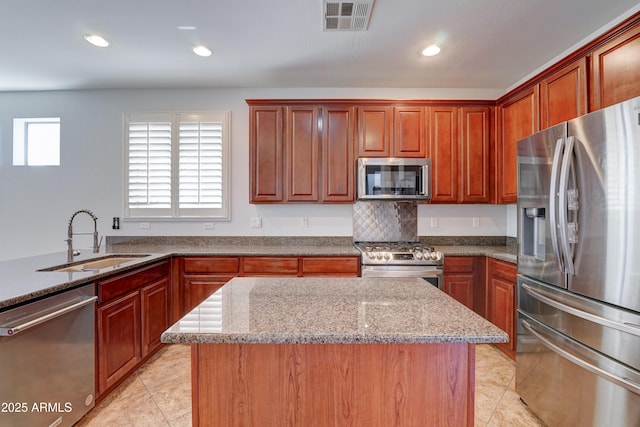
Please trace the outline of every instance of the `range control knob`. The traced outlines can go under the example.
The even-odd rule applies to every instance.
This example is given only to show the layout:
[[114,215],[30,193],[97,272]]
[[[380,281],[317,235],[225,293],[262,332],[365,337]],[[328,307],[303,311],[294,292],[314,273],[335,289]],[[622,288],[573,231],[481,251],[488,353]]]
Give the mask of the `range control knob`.
[[378,252],[376,253],[376,257],[378,260],[382,260],[383,256],[384,255],[380,252]]
[[366,254],[369,259],[375,259],[375,254],[373,252],[369,251]]
[[389,252],[385,252],[383,256],[385,260],[390,260],[391,258],[391,256]]
[[415,252],[414,254],[415,258],[419,260],[423,258],[423,253],[421,252]]

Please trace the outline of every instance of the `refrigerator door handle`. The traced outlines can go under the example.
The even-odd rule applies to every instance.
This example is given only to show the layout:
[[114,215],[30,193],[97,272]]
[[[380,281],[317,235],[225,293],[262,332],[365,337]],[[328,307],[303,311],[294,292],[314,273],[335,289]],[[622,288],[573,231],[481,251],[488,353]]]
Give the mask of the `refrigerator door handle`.
[[523,319],[521,323],[525,328],[548,348],[562,357],[591,372],[636,394],[640,394],[640,385],[628,378],[623,378],[608,372],[571,353],[557,345],[537,331],[535,329],[530,323]]
[[[561,249],[565,262],[565,272],[571,275],[575,274],[572,252],[569,245],[570,243],[568,235],[569,230],[568,215],[568,206],[567,202],[569,187],[569,175],[573,162],[573,152],[575,144],[575,137],[567,137],[562,162],[558,195],[558,205],[559,231],[561,243]],[[573,228],[577,227],[577,223],[571,223]],[[574,231],[577,233],[577,228]]]
[[550,234],[553,252],[556,258],[560,272],[561,271],[565,272],[563,259],[558,240],[558,206],[557,202],[558,192],[558,184],[561,166],[563,149],[565,144],[563,137],[557,140],[554,152],[552,166],[549,194],[549,207],[550,213],[549,218]]
[[626,322],[623,323],[614,321],[566,304],[556,300],[549,296],[545,295],[526,284],[522,282],[521,288],[538,300],[543,302],[557,309],[562,311],[603,326],[611,328],[640,337],[640,327],[634,324]]

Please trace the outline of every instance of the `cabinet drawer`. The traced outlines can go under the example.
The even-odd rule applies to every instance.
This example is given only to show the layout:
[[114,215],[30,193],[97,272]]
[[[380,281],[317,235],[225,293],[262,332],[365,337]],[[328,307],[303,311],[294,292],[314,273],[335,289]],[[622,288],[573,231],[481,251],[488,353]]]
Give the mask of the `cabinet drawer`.
[[184,259],[184,266],[183,271],[186,273],[238,273],[240,263],[238,257],[189,257]]
[[489,258],[489,274],[493,276],[501,278],[510,282],[515,283],[516,281],[517,270],[516,266],[510,263],[505,262],[490,258]]
[[360,271],[360,257],[305,257],[302,261],[302,272],[304,276],[311,275],[343,275],[358,276]]
[[272,275],[282,274],[291,275],[297,275],[298,271],[298,257],[243,257],[243,274],[248,276],[253,275],[261,275],[265,274]]
[[168,277],[170,270],[170,264],[168,260],[163,262],[154,264],[122,274],[106,280],[98,282],[98,305],[128,292],[137,289],[150,282],[158,280],[164,277]]
[[474,273],[474,257],[460,256],[455,257],[445,257],[444,270],[445,273]]

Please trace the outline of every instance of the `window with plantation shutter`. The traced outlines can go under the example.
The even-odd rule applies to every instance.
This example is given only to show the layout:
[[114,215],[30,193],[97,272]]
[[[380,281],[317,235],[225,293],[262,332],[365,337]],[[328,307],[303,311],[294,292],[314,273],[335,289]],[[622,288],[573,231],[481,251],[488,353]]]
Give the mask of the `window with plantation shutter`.
[[211,112],[205,113],[134,113],[126,115],[125,124],[127,161],[125,218],[209,218],[229,219],[228,193],[228,163],[230,112]]

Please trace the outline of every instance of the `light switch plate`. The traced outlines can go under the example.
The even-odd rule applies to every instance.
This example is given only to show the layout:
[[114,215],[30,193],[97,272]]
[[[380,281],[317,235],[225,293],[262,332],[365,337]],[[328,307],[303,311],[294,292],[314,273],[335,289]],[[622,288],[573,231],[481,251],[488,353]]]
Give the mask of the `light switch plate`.
[[252,217],[251,220],[251,227],[254,228],[261,228],[262,226],[262,221],[261,217]]

